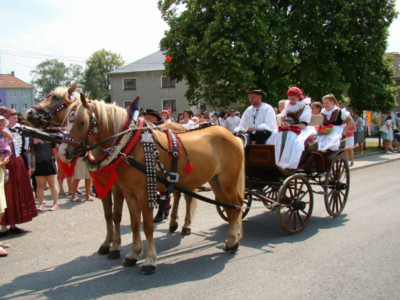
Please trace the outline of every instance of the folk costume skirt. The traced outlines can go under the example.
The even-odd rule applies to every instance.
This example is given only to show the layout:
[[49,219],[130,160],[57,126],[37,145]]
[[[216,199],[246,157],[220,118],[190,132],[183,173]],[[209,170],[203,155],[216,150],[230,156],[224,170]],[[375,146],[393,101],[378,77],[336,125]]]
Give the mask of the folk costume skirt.
[[22,157],[13,155],[10,160],[6,167],[9,171],[9,179],[5,184],[5,192],[7,204],[7,208],[2,220],[1,225],[11,225],[25,223],[30,221],[38,215],[36,209],[34,196],[29,177],[24,161]]

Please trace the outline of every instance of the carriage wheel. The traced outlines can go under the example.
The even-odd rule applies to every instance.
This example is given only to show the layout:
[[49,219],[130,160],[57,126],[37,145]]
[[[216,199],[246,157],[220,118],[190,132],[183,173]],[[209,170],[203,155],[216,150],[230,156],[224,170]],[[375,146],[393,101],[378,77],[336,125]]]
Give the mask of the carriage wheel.
[[280,189],[278,195],[279,204],[277,210],[279,223],[287,233],[296,233],[302,231],[306,226],[311,218],[313,207],[313,195],[311,187],[306,177],[299,174],[295,174],[287,178]]
[[[243,201],[242,212],[242,220],[247,215],[250,210],[251,205],[253,197],[252,195],[246,192],[245,191],[244,203]],[[216,204],[216,208],[218,213],[223,220],[228,221],[226,210],[224,207],[217,205]]]
[[329,214],[334,217],[338,216],[343,210],[346,204],[348,196],[350,184],[350,176],[349,167],[347,162],[342,156],[338,156],[333,160],[330,168],[327,173],[325,183],[325,194],[324,196],[326,209]]
[[[263,190],[263,195],[264,193],[265,197],[269,198],[274,201],[276,201],[278,198],[278,194],[280,186],[281,185],[266,185]],[[271,202],[266,201],[263,199],[261,199],[265,207],[271,209]]]

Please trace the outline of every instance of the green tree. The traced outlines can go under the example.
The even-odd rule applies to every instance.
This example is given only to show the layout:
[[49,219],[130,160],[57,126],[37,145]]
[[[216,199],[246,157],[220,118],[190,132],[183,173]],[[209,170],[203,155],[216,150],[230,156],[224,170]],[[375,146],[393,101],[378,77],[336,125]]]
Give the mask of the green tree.
[[[389,105],[393,104],[390,89],[390,72],[383,60],[389,26],[395,17],[394,1],[380,0],[299,0],[295,1],[281,0],[272,1],[262,0],[235,1],[229,0],[210,1],[202,0],[183,1],[179,0],[159,0],[158,5],[163,17],[170,27],[160,43],[172,58],[170,62],[166,62],[166,74],[173,79],[187,81],[189,86],[186,95],[191,104],[201,102],[214,103],[219,106],[225,106],[238,100],[246,102],[247,98],[243,91],[248,87],[261,87],[267,91],[269,101],[275,104],[284,97],[288,86],[299,85],[307,95],[319,100],[324,94],[333,93],[341,98],[346,91],[352,100],[352,106],[359,108],[361,99],[368,98],[370,104],[380,107],[383,101]],[[375,88],[363,90],[367,86],[371,85]]]
[[76,64],[71,64],[67,66],[62,62],[61,62],[56,59],[50,59],[43,62],[37,65],[35,69],[30,72],[33,77],[31,83],[35,88],[35,97],[36,101],[40,101],[47,95],[56,87],[61,86],[69,86],[73,83],[77,81],[79,82],[82,77],[82,67]]
[[124,64],[124,61],[120,55],[101,49],[101,50],[94,52],[86,62],[86,68],[84,72],[84,77],[83,84],[85,92],[88,93],[91,98],[98,99],[102,99],[110,101],[110,78],[109,73],[113,71]]

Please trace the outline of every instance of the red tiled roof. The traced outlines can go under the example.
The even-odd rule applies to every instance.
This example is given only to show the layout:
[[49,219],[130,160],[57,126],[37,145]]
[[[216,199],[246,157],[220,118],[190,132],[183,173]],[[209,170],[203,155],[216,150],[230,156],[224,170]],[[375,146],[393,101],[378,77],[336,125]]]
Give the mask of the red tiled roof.
[[30,89],[34,87],[17,78],[11,75],[7,74],[0,74],[0,88],[20,88],[24,89],[25,88]]

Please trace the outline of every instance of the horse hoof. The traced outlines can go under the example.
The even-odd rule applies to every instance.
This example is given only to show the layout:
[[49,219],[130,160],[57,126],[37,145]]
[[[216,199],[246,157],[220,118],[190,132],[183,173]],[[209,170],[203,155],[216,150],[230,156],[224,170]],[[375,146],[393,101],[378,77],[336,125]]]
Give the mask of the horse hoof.
[[134,259],[131,259],[126,257],[124,260],[123,265],[125,267],[135,266],[136,265],[138,260]]
[[182,228],[182,232],[180,233],[184,236],[187,236],[191,234],[191,229],[189,228]]
[[229,252],[233,254],[234,253],[238,250],[239,244],[239,242],[237,243],[232,247],[227,246],[227,244],[226,242],[223,248],[224,251]]
[[174,225],[169,227],[169,231],[172,233],[176,231],[178,227],[178,225]]
[[142,266],[141,271],[141,273],[145,275],[149,275],[155,273],[156,267],[154,266],[148,265],[150,266]]
[[114,251],[110,251],[107,256],[108,259],[113,260],[120,258],[120,251],[118,250],[112,250]]
[[99,255],[107,255],[109,253],[110,249],[110,247],[101,246],[98,250],[97,253]]

